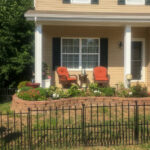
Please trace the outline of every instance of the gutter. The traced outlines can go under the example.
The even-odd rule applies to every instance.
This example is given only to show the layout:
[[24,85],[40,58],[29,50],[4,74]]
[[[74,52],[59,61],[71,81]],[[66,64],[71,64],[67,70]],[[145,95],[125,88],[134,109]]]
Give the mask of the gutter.
[[148,15],[143,15],[139,16],[133,15],[75,15],[71,14],[73,15],[65,14],[30,14],[26,13],[24,16],[30,21],[34,21],[36,16],[36,20],[39,21],[62,21],[79,22],[77,21],[82,22],[120,22],[124,23],[127,22],[146,23],[150,23],[150,16]]

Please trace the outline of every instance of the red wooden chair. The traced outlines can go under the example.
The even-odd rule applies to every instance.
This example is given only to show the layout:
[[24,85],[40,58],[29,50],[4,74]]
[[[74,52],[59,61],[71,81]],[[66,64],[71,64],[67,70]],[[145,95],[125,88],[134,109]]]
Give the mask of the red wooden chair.
[[57,73],[59,77],[59,82],[64,86],[71,85],[72,83],[76,83],[77,85],[77,76],[75,75],[69,75],[68,71],[66,67],[58,67],[57,69]]
[[94,81],[97,83],[104,85],[104,84],[108,84],[109,80],[107,73],[107,69],[105,67],[99,66],[101,67],[95,67],[93,72],[94,76]]

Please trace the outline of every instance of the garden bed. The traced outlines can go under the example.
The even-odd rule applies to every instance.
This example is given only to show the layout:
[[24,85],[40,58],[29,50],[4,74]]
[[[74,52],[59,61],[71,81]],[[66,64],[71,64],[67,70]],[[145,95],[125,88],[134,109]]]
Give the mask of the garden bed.
[[130,106],[131,104],[135,104],[135,101],[138,101],[138,105],[139,103],[143,104],[145,102],[146,104],[150,104],[150,97],[136,98],[130,98],[112,97],[80,97],[66,98],[62,98],[57,100],[53,100],[49,98],[48,100],[42,101],[31,101],[23,100],[17,97],[16,93],[14,96],[13,94],[11,109],[12,110],[16,112],[21,112],[19,111],[26,112],[27,112],[29,108],[33,110],[39,109],[39,110],[53,108],[58,107],[56,108],[69,107],[75,107],[76,104],[76,107],[80,107],[83,105],[81,104],[90,105],[103,105],[111,103],[111,105],[122,103],[127,104],[130,102]]

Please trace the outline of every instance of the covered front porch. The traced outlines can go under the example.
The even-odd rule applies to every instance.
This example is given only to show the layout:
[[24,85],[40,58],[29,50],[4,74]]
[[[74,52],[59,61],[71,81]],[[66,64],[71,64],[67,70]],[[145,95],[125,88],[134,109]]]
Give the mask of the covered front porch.
[[[41,86],[44,86],[43,82],[42,73],[42,62],[47,64],[50,72],[49,73],[51,76],[51,84],[60,87],[61,85],[59,82],[58,76],[55,69],[59,66],[66,66],[70,74],[80,74],[82,69],[86,69],[88,76],[89,83],[94,82],[93,77],[93,68],[96,66],[103,66],[107,67],[109,78],[109,86],[116,86],[116,84],[123,83],[127,87],[128,85],[127,80],[127,76],[132,74],[132,79],[131,83],[134,84],[137,82],[150,88],[150,59],[149,55],[150,47],[150,26],[149,22],[144,23],[141,18],[141,21],[137,22],[123,22],[117,21],[112,23],[110,19],[106,24],[106,21],[97,22],[94,20],[93,22],[89,21],[89,22],[65,20],[53,21],[42,21],[40,20],[36,22],[35,39],[35,82],[41,83]],[[95,43],[94,48],[90,48],[90,41],[92,46]],[[69,46],[71,47],[70,52],[69,51]],[[84,53],[83,51],[87,51]]]

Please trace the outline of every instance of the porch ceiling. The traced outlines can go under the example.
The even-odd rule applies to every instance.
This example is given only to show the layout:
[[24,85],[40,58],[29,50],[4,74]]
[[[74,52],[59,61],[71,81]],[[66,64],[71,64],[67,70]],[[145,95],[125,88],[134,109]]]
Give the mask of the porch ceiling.
[[130,24],[134,26],[139,26],[150,27],[150,14],[148,13],[141,13],[143,14],[135,13],[108,13],[90,12],[87,13],[83,12],[70,12],[46,11],[42,11],[30,10],[25,13],[25,18],[26,16],[27,20],[35,21],[39,22],[43,24],[58,25],[62,24],[60,25],[85,25],[90,26],[88,25],[105,26],[123,26],[127,24]]

